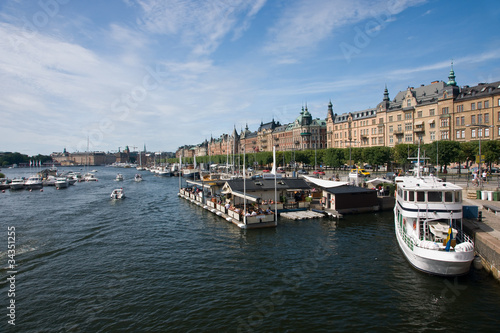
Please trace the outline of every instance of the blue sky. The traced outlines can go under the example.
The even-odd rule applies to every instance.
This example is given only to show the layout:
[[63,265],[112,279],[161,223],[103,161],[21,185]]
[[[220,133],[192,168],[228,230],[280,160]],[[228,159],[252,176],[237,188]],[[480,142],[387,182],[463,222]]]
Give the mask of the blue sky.
[[70,152],[86,150],[88,137],[90,150],[117,151],[119,147],[146,147],[151,151],[175,151],[180,145],[197,143],[246,126],[255,131],[259,124],[274,119],[283,123],[294,121],[304,103],[315,118],[325,118],[330,99],[337,114],[369,108],[381,102],[386,83],[391,98],[408,87],[447,79],[452,58],[458,85],[467,85],[500,80],[500,35],[497,30],[500,19],[500,1],[372,0],[337,1],[333,0],[224,0],[202,1],[168,0],[119,0],[107,1],[41,0],[37,1],[0,1],[0,106],[1,132],[0,151],[16,151],[27,154],[46,154],[66,148]]

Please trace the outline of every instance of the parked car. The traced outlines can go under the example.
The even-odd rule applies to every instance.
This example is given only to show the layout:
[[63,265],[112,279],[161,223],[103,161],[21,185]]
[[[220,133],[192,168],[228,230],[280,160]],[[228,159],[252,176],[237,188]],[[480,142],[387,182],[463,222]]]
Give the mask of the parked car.
[[389,180],[394,180],[397,175],[396,173],[392,172],[388,172],[385,174],[385,178]]
[[266,169],[261,172],[265,173],[270,173],[270,170]]
[[312,173],[315,175],[325,175],[325,172],[320,170],[317,170]]
[[364,169],[351,169],[350,173],[355,173],[357,172],[362,175],[368,177],[370,176],[370,173]]
[[302,169],[300,170],[298,170],[297,173],[300,174],[305,174],[305,175],[309,174],[306,170]]

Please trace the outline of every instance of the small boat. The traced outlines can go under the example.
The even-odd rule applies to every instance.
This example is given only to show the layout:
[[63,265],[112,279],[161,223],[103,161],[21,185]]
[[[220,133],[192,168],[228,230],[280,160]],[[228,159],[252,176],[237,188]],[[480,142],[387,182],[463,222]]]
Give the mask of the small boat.
[[89,181],[98,181],[98,180],[93,173],[87,173],[83,176],[83,180],[88,182]]
[[42,177],[39,175],[32,175],[25,181],[24,185],[26,189],[31,190],[35,189],[39,189],[43,188],[43,184]]
[[116,200],[122,199],[126,197],[125,196],[124,192],[122,188],[118,189],[116,189],[112,191],[111,196],[110,194],[111,199]]
[[[434,176],[421,176],[420,156],[416,165],[416,175],[396,177],[396,200],[394,210],[394,216],[395,232],[398,243],[403,253],[412,266],[421,271],[440,276],[456,276],[468,273],[474,257],[474,241],[463,231],[462,220],[463,209],[462,202],[462,188],[452,183],[442,181]],[[417,153],[420,154],[420,147]]]
[[142,176],[140,174],[136,174],[134,179],[135,179],[136,182],[139,182],[143,180]]
[[15,178],[17,179],[13,179],[10,184],[10,189],[13,190],[17,190],[24,189],[25,180],[22,178]]
[[57,177],[55,181],[55,185],[56,189],[67,188],[69,184],[69,182],[67,178],[65,177]]
[[122,174],[120,173],[118,173],[115,179],[115,181],[123,181],[124,179]]

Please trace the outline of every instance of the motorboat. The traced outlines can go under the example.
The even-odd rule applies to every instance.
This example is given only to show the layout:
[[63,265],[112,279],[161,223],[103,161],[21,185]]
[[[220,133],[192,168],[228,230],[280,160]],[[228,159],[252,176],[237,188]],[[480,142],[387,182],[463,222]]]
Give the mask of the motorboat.
[[399,246],[409,263],[418,270],[435,275],[446,276],[456,276],[468,273],[474,257],[474,241],[463,231],[462,218],[462,188],[452,183],[442,181],[434,176],[422,176],[419,160],[416,165],[416,172],[412,175],[396,177],[396,198],[394,212],[395,233]]
[[16,178],[12,180],[10,184],[10,189],[13,190],[17,190],[24,189],[25,179],[21,178]]
[[65,177],[56,177],[55,184],[56,189],[67,188],[69,186],[69,182],[67,178]]
[[140,174],[136,174],[134,178],[136,182],[139,182],[143,180],[142,176]]
[[39,189],[43,188],[43,181],[41,176],[39,175],[32,175],[25,181],[24,186],[27,190]]
[[89,181],[98,181],[97,177],[92,173],[87,173],[83,176],[83,180],[88,182]]
[[115,179],[115,181],[123,181],[124,179],[122,174],[120,173],[118,173]]
[[114,189],[110,195],[111,199],[116,200],[122,199],[126,197],[125,196],[124,192],[122,188],[118,189]]

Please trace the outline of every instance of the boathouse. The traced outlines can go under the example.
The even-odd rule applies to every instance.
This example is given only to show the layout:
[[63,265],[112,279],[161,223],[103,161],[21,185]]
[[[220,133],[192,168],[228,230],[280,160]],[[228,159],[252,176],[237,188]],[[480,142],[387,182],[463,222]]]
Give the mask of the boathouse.
[[373,189],[369,189],[350,185],[346,182],[332,181],[306,176],[304,178],[315,187],[319,189],[322,193],[321,200],[321,206],[324,211],[334,211],[341,214],[358,213],[365,212],[378,211],[380,207],[377,197],[377,191]]
[[276,199],[275,196],[275,183],[274,179],[264,179],[246,180],[245,182],[241,179],[227,180],[222,189],[222,193],[228,198],[230,198],[234,205],[241,205],[246,194],[247,201],[255,203],[261,206],[270,205],[274,208],[273,201],[277,201],[277,207],[278,211],[300,209],[308,209],[310,205],[310,194],[311,188],[303,179],[295,178],[284,178],[276,180]]

